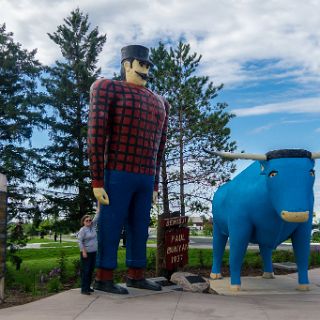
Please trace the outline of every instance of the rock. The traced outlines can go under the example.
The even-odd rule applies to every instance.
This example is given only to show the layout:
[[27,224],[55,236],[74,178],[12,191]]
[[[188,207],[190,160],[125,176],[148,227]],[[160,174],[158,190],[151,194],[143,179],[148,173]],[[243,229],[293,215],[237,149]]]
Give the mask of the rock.
[[276,269],[284,270],[289,271],[297,271],[297,267],[296,263],[290,262],[283,262],[279,263],[273,263],[273,268]]
[[175,272],[171,277],[170,281],[182,287],[184,291],[196,292],[205,293],[209,292],[210,287],[209,280],[200,276],[191,273],[185,272]]

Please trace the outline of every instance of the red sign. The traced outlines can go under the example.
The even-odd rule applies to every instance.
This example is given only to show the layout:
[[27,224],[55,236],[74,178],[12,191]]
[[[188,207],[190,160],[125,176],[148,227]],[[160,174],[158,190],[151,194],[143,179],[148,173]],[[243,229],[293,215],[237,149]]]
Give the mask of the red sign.
[[185,227],[179,227],[181,228],[174,229],[170,231],[166,231],[165,236],[165,242],[166,254],[165,252],[166,260],[166,270],[173,270],[177,267],[182,267],[188,263],[188,256],[189,234],[189,228]]

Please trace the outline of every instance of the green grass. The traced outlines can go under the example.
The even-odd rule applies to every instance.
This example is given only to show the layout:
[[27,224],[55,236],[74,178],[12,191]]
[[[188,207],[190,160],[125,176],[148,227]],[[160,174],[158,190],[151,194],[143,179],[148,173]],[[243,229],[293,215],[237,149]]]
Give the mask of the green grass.
[[[71,264],[72,260],[79,259],[79,249],[76,243],[71,247],[59,247],[60,243],[56,243],[57,248],[44,249],[25,249],[19,251],[19,256],[23,259],[22,268],[26,268],[30,270],[46,272],[51,270],[57,266],[57,260],[62,250],[65,254],[67,264]],[[205,267],[210,268],[212,263],[212,249],[195,249],[191,248],[189,251],[189,259],[188,266],[193,267]],[[244,264],[258,267],[262,266],[262,261],[258,252],[248,250],[244,260]],[[291,251],[283,250],[278,250],[273,253],[273,262],[290,261],[294,261],[294,256]],[[125,249],[120,247],[118,253],[118,270],[125,270]],[[155,268],[155,264],[156,248],[147,248],[147,256],[150,261],[147,266],[150,268]],[[229,250],[226,250],[223,259],[223,263],[228,266],[229,263]],[[319,252],[313,252],[313,261],[317,261],[316,256],[320,254]],[[67,241],[66,245],[71,245]]]
[[45,249],[27,249],[19,250],[19,255],[24,261],[33,260],[42,260],[48,258],[57,258],[62,250],[66,253],[66,256],[70,256],[78,254],[79,256],[79,248],[77,247],[74,247],[70,248],[53,248],[49,250]]
[[[53,283],[54,279],[49,280],[45,283],[40,285],[40,277],[44,275],[47,277],[50,271],[60,266],[58,260],[63,251],[65,256],[66,276],[72,280],[75,286],[79,285],[79,278],[76,274],[75,262],[79,263],[80,256],[78,247],[76,243],[70,247],[59,247],[59,245],[70,245],[70,242],[63,243],[54,243],[55,248],[25,249],[18,251],[18,254],[23,260],[20,271],[15,270],[14,266],[11,262],[7,262],[6,285],[9,289],[17,287],[27,292],[31,292],[35,295],[44,295],[54,288],[59,287],[59,283]],[[187,268],[206,268],[210,270],[212,263],[212,249],[199,249],[189,248],[189,260]],[[262,268],[262,261],[258,252],[248,250],[243,263],[244,266],[256,268]],[[294,254],[290,251],[283,250],[273,252],[273,262],[294,261]],[[125,256],[126,250],[120,246],[118,253],[118,266],[116,276],[117,281],[120,273],[126,270],[125,261]],[[151,270],[155,270],[156,256],[156,248],[147,248],[147,255],[148,261],[147,268]],[[320,266],[320,252],[317,248],[317,251],[312,252],[310,258],[311,267]],[[223,265],[229,266],[229,250],[226,250],[223,259]],[[52,241],[47,244],[52,246]],[[46,286],[45,290],[42,286]]]
[[[211,268],[212,262],[212,249],[194,249],[190,248],[189,251],[189,256],[188,267],[198,267]],[[262,268],[262,260],[258,251],[248,250],[243,261],[243,266],[250,266],[256,268]],[[272,258],[273,262],[280,262],[289,261],[294,262],[294,256],[293,252],[285,250],[278,250],[273,252]],[[223,265],[229,266],[229,250],[226,250],[224,254],[223,261]],[[320,266],[320,253],[313,252],[310,257],[310,261],[317,261],[317,254],[319,257],[319,261],[316,265]],[[314,263],[311,264],[314,265]]]
[[62,250],[66,255],[67,269],[70,270],[72,263],[73,259],[79,259],[79,248],[54,248],[49,250],[47,249],[28,249],[20,250],[18,254],[23,260],[21,267],[21,272],[14,270],[15,277],[19,278],[19,274],[28,273],[28,272],[35,273],[47,273],[54,268],[58,267],[58,262],[57,262]]
[[312,241],[315,242],[319,243],[320,241],[320,234],[318,233],[317,233],[312,237]]
[[6,286],[9,288],[18,288],[26,292],[32,292],[33,295],[46,295],[47,289],[45,285],[40,283],[40,278],[44,277],[48,278],[48,275],[51,270],[59,266],[58,259],[61,254],[61,251],[65,252],[66,256],[66,272],[68,277],[74,277],[76,272],[74,265],[74,260],[79,260],[79,248],[66,248],[60,249],[56,249],[24,249],[19,251],[18,254],[23,260],[20,270],[16,270],[14,266],[11,263],[7,262],[6,281]]

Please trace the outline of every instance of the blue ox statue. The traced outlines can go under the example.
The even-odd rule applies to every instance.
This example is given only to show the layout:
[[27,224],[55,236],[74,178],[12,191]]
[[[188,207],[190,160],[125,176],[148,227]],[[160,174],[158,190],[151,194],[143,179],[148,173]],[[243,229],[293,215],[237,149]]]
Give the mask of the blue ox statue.
[[320,158],[320,154],[298,149],[283,149],[269,152],[265,155],[219,152],[214,152],[215,155],[228,158],[257,160],[232,180],[219,188],[215,194],[213,200],[213,264],[210,279],[221,279],[221,263],[228,236],[230,245],[230,258],[231,290],[240,290],[241,282],[240,276],[242,263],[249,242],[258,244],[263,262],[264,269],[263,278],[274,278],[272,263],[272,250],[285,240],[291,238],[298,269],[298,290],[309,290],[308,282],[308,261],[310,249],[310,235],[312,223],[314,198],[313,193],[313,186],[315,178],[314,165],[314,159]]

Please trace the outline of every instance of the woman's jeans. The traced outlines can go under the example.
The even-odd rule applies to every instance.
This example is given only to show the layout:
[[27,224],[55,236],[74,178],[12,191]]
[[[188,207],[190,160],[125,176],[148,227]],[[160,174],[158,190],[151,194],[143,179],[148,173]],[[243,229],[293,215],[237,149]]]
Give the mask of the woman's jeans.
[[90,287],[95,266],[96,260],[96,252],[88,252],[87,254],[87,258],[83,258],[82,253],[81,251],[80,255],[81,269],[81,291],[84,292],[89,292]]

